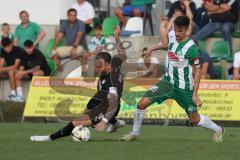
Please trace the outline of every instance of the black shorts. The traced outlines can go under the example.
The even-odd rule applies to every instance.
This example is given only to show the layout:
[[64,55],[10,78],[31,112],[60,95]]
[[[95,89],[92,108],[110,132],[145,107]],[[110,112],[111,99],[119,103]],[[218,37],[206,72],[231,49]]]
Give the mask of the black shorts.
[[87,105],[88,112],[85,114],[88,114],[91,120],[93,126],[94,125],[95,125],[101,121],[101,117],[106,114],[108,107],[109,106],[108,103],[107,95],[108,93],[104,91],[100,91],[96,93],[89,101]]

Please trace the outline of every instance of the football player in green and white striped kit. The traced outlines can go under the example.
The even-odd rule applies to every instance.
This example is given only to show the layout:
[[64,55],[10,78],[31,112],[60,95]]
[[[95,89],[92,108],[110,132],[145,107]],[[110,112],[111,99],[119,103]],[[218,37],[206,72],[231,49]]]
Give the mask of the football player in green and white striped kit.
[[128,134],[121,138],[121,140],[129,141],[134,140],[139,136],[140,132],[141,125],[144,118],[146,108],[152,104],[156,102],[160,103],[168,99],[173,99],[184,109],[192,123],[198,126],[210,129],[214,132],[213,138],[215,142],[222,142],[222,136],[224,132],[224,129],[216,124],[212,121],[206,116],[198,113],[197,107],[202,105],[202,103],[198,96],[198,91],[200,79],[200,71],[201,73],[199,58],[199,52],[197,47],[193,40],[186,35],[189,27],[190,21],[187,16],[178,16],[174,21],[174,29],[176,36],[176,41],[169,42],[168,51],[168,71],[164,77],[157,84],[153,85],[147,93],[142,97],[137,106],[137,108],[134,114],[134,122],[132,131]]

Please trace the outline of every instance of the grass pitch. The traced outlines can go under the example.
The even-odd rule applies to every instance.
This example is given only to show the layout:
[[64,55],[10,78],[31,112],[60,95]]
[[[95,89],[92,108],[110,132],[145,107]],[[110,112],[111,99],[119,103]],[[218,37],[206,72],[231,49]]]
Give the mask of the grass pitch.
[[53,142],[31,142],[29,138],[32,135],[50,134],[63,126],[63,124],[52,124],[30,123],[0,123],[0,160],[82,160],[160,160],[216,160],[238,160],[240,156],[240,128],[226,128],[226,132],[223,143],[216,143],[212,142],[212,132],[201,128],[195,127],[191,128],[185,127],[172,127],[150,126],[144,126],[142,129],[142,135],[138,141],[130,142],[124,142],[118,141],[119,138],[130,131],[131,126],[128,126],[119,130],[115,134],[101,133],[91,130],[92,138],[91,142],[82,142],[78,143],[71,140],[71,137],[67,137]]

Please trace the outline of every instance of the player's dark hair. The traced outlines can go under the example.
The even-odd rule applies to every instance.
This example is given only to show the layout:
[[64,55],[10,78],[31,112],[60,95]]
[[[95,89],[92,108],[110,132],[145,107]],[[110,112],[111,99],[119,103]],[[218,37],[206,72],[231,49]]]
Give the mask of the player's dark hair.
[[178,16],[174,21],[174,26],[180,27],[184,27],[188,28],[190,24],[190,19],[186,16]]
[[12,42],[10,38],[6,37],[2,39],[1,44],[3,48],[6,47],[7,47],[12,44]]
[[29,16],[29,14],[26,10],[22,10],[21,12],[20,10],[19,16],[20,16],[25,13],[26,14]]
[[26,40],[24,43],[24,47],[30,48],[31,47],[34,45],[32,41],[30,40]]
[[107,63],[110,64],[111,62],[111,58],[112,60],[111,55],[111,54],[107,52],[100,52],[96,55],[95,59],[97,60],[102,59]]
[[68,16],[70,13],[70,12],[74,12],[77,13],[77,10],[73,8],[70,8],[67,12]]

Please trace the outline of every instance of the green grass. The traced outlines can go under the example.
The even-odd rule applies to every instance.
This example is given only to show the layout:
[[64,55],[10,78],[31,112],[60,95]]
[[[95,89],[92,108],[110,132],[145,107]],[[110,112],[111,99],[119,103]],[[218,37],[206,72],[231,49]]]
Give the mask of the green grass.
[[198,127],[189,128],[185,127],[172,127],[150,126],[143,126],[142,135],[138,141],[130,142],[121,142],[117,140],[131,129],[131,125],[126,127],[113,134],[101,133],[91,130],[92,138],[91,142],[73,142],[70,137],[65,138],[52,142],[32,142],[28,139],[31,135],[42,134],[47,134],[57,130],[64,125],[60,124],[22,123],[0,123],[0,159],[3,160],[51,160],[99,160],[166,160],[189,160],[205,160],[222,160],[239,159],[240,153],[239,151],[240,147],[240,128],[226,128],[226,133],[223,143],[215,143],[211,141],[212,132]]

